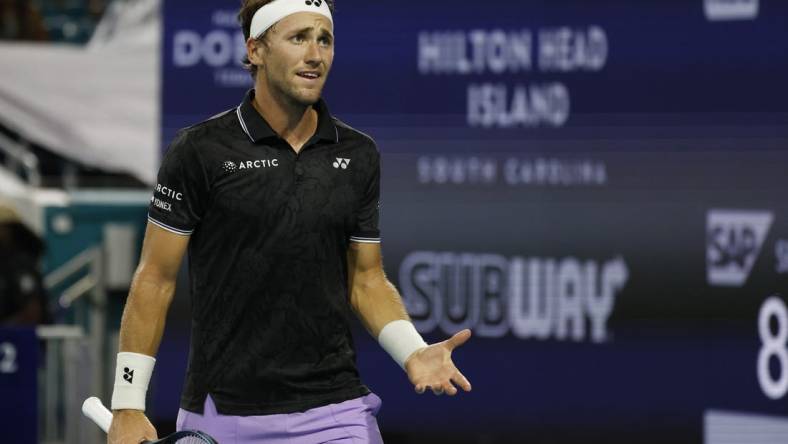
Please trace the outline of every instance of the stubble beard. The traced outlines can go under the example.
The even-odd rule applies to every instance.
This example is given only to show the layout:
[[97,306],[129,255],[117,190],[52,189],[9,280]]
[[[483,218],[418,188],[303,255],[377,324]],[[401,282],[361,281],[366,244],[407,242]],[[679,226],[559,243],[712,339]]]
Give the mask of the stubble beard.
[[284,101],[288,104],[295,107],[309,107],[315,104],[321,97],[324,84],[317,90],[317,94],[312,93],[312,91],[299,88],[292,83],[288,82],[269,82],[272,91]]

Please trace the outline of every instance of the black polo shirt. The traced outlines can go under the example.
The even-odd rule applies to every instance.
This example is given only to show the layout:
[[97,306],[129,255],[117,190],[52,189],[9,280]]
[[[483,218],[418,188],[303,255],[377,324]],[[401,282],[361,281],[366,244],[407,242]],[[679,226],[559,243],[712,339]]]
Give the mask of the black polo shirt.
[[316,132],[298,154],[276,134],[252,105],[253,91],[249,92],[239,107],[179,132],[163,159],[149,212],[150,222],[174,233],[191,236],[188,248],[193,319],[189,364],[181,405],[186,411],[201,412],[206,395],[210,394],[221,414],[252,415],[295,412],[368,394],[369,390],[359,380],[350,328],[347,252],[350,241],[379,243],[378,216],[380,165],[375,141],[331,116],[323,100],[314,105],[320,118]]

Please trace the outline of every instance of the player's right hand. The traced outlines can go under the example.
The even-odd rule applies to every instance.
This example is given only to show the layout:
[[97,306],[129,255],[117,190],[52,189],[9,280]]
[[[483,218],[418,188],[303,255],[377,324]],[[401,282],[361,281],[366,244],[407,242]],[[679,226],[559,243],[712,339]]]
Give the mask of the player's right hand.
[[107,444],[138,444],[144,441],[152,441],[158,438],[156,430],[142,411],[136,410],[117,410],[113,412],[113,419],[107,437]]

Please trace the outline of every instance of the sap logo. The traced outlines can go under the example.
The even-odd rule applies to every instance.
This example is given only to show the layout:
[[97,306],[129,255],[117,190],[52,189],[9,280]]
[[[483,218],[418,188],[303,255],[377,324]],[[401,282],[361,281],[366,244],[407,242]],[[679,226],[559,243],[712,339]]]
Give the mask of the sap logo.
[[338,168],[347,169],[351,160],[352,159],[342,158],[336,158],[336,161],[332,164],[334,168]]
[[753,20],[758,16],[759,8],[759,0],[704,0],[704,11],[707,19],[711,21],[751,20]]
[[709,284],[719,286],[743,286],[747,280],[764,242],[773,220],[773,213],[765,211],[724,210],[710,210],[707,215],[707,278]]

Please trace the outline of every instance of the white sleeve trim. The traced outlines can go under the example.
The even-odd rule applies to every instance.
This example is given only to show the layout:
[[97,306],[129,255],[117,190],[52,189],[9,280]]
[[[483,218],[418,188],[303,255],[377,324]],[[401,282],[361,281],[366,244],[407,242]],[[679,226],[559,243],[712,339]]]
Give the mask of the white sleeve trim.
[[366,243],[381,243],[381,238],[369,238],[365,237],[351,236],[350,239],[351,242]]
[[148,220],[152,223],[167,231],[169,231],[175,234],[187,236],[192,234],[194,230],[183,230],[175,228],[154,219],[152,216],[148,215]]

